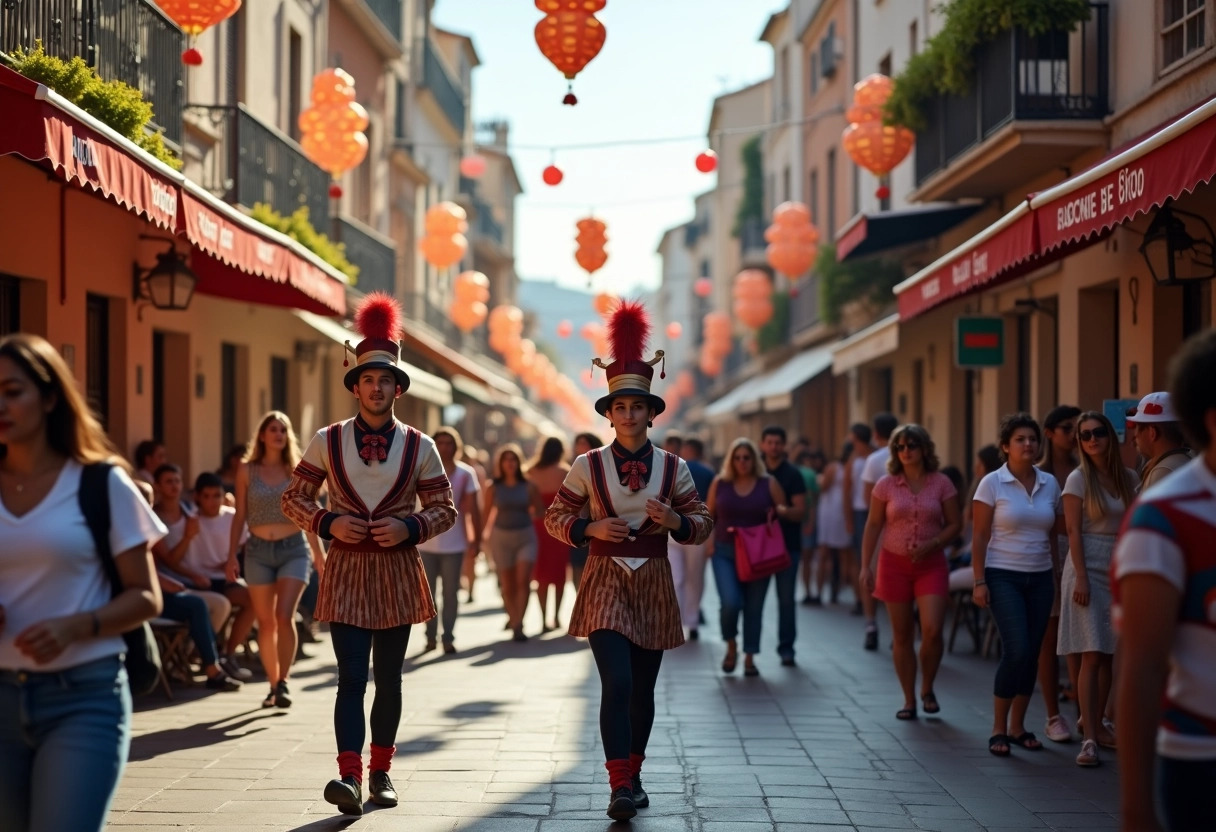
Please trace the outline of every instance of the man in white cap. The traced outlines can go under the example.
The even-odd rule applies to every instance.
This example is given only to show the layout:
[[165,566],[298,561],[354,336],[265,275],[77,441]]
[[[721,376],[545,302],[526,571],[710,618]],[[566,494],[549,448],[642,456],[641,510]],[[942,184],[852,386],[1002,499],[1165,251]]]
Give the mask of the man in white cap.
[[1141,493],[1170,474],[1186,465],[1192,459],[1192,453],[1186,447],[1181,427],[1170,400],[1169,392],[1152,392],[1143,397],[1135,409],[1126,419],[1130,430],[1134,431],[1134,440],[1138,453],[1146,460],[1142,475],[1140,489]]

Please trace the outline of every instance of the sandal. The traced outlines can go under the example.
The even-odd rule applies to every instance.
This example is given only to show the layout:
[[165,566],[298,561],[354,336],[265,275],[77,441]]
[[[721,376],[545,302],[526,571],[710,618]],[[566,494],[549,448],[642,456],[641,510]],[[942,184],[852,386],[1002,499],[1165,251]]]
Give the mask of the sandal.
[[933,691],[928,692],[921,697],[922,701],[923,709],[926,714],[936,714],[940,712],[940,706]]
[[755,677],[759,676],[759,671],[752,660],[750,655],[745,659],[744,676],[747,677]]
[[721,666],[724,673],[733,673],[737,665],[737,649],[732,645],[728,645],[727,652]]
[[[989,752],[995,756],[1002,757],[1007,757],[1011,755],[1011,742],[1009,737],[1004,734],[996,734],[989,738],[988,747]],[[1000,750],[999,746],[1004,746],[1004,750]]]
[[917,719],[917,711],[915,707],[910,708],[906,707],[896,712],[896,718],[900,720],[913,720]]
[[1011,738],[1012,742],[1028,750],[1040,750],[1043,748],[1042,744],[1032,732],[1023,732],[1022,734]]

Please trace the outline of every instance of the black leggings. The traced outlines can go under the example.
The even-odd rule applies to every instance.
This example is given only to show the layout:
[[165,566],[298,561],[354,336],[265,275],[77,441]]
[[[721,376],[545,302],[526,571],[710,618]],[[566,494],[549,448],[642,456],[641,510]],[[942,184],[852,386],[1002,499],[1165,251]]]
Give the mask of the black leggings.
[[600,629],[590,633],[589,641],[601,680],[602,692],[599,720],[606,760],[627,759],[630,754],[644,755],[655,717],[654,692],[664,651],[641,648],[616,631]]
[[334,713],[335,735],[339,752],[351,751],[361,754],[365,738],[364,696],[369,674],[369,658],[373,660],[376,689],[370,716],[371,740],[374,745],[394,747],[402,709],[402,668],[411,627],[407,625],[386,629],[374,630],[334,622],[330,624],[331,639],[338,666],[338,687]]

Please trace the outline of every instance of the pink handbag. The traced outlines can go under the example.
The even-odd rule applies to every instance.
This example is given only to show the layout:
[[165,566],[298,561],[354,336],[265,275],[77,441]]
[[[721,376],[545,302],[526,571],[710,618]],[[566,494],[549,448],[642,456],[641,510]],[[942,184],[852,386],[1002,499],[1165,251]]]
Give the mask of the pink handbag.
[[781,530],[774,513],[770,511],[768,521],[760,525],[745,527],[734,527],[730,530],[735,534],[735,559],[738,576],[741,581],[752,581],[770,576],[791,566],[792,560],[786,548]]

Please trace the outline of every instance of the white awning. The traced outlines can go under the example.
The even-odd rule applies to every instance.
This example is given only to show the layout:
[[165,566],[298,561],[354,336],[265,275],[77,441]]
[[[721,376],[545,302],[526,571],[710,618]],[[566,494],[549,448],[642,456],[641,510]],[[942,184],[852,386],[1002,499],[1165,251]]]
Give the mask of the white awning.
[[832,364],[833,374],[839,376],[858,366],[897,350],[899,345],[899,313],[881,320],[832,346]]
[[792,406],[794,391],[831,367],[833,362],[832,346],[828,345],[806,350],[796,354],[779,367],[762,377],[758,389],[750,394],[752,399],[741,402],[742,406],[745,410],[754,402],[758,402],[767,413],[788,409]]
[[461,375],[454,375],[450,381],[455,392],[465,395],[484,405],[493,406],[498,403],[491,390],[486,385],[471,378]]
[[[441,406],[452,404],[452,385],[446,380],[402,360],[398,362],[410,378],[410,385],[407,395]],[[359,334],[347,328],[336,320],[300,310],[294,310],[293,314],[306,324],[335,343],[343,346],[348,339],[353,344],[361,340]]]
[[759,385],[765,376],[757,376],[746,380],[731,391],[705,407],[704,418],[710,422],[719,422],[726,421],[737,412],[741,412],[742,405],[745,400],[750,402],[757,401],[754,392],[759,389]]

